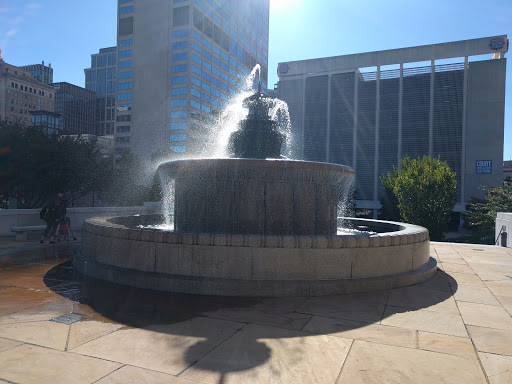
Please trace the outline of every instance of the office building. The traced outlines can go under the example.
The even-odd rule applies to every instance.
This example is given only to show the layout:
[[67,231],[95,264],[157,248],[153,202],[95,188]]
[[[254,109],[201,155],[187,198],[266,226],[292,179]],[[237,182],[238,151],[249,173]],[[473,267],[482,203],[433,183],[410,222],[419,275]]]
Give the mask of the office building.
[[31,111],[29,112],[31,116],[32,121],[32,125],[38,127],[45,132],[49,134],[53,134],[55,133],[60,134],[61,130],[60,121],[60,114],[54,112],[43,110],[37,110],[35,111]]
[[268,34],[269,0],[184,0],[180,1],[156,0],[149,2],[121,0],[118,9],[118,52],[116,136],[115,140],[116,150],[131,148],[133,152],[144,160],[149,159],[154,152],[165,150],[182,156],[199,152],[203,140],[202,123],[212,112],[220,110],[241,87],[245,77],[257,63],[261,65],[262,86],[266,89],[268,73]]
[[52,83],[55,90],[55,112],[60,114],[60,129],[62,134],[95,134],[95,111],[96,97],[95,93],[84,88],[66,82]]
[[44,65],[44,61],[40,64],[36,64],[30,65],[20,66],[20,68],[26,71],[30,72],[31,76],[39,82],[45,84],[53,84],[53,69],[50,64],[47,66]]
[[18,121],[25,124],[30,125],[32,121],[31,111],[39,111],[43,110],[53,112],[55,103],[54,96],[55,92],[53,87],[39,82],[31,77],[31,73],[20,68],[6,63],[0,56],[0,118],[9,121]]
[[117,47],[101,48],[98,54],[91,54],[91,68],[84,69],[85,75],[85,89],[96,93],[96,134],[101,136],[106,135],[114,135],[116,85],[117,73]]
[[507,35],[461,41],[317,59],[279,63],[278,97],[288,103],[291,121],[298,150],[298,157],[308,160],[345,164],[356,168],[356,193],[358,207],[376,210],[383,192],[379,177],[392,171],[402,157],[438,156],[449,165],[456,174],[458,184],[456,211],[462,211],[471,196],[482,196],[480,185],[501,186],[503,178],[503,152],[506,61],[504,56],[508,49]]

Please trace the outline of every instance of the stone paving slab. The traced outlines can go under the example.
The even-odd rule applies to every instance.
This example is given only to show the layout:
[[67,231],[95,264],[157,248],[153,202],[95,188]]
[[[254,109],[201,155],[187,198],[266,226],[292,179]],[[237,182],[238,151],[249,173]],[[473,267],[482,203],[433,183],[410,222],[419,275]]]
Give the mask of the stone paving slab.
[[[440,271],[429,281],[410,287],[375,293],[324,297],[254,298],[212,297],[152,292],[82,280],[73,276],[68,252],[46,251],[47,245],[22,244],[21,261],[9,254],[9,246],[0,239],[0,383],[97,383],[101,384],[162,383],[178,384],[211,383],[411,383],[469,383],[511,384],[512,378],[512,250],[496,247],[469,244],[431,243],[431,254],[440,260]],[[49,321],[54,318],[70,313],[82,314],[80,320],[70,325]],[[30,247],[38,252],[31,256]]]

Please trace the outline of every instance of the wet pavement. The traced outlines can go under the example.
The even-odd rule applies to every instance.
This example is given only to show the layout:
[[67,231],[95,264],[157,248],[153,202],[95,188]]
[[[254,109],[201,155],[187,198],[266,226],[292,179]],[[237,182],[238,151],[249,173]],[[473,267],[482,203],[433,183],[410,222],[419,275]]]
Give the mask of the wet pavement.
[[167,293],[126,287],[86,278],[75,273],[72,266],[72,256],[79,248],[79,242],[40,245],[37,241],[16,242],[11,238],[0,238],[0,383],[241,383],[477,383],[512,384],[512,250],[488,246],[431,242],[431,255],[438,260],[440,270],[432,280],[418,285],[383,292],[322,297],[248,298],[201,296]]

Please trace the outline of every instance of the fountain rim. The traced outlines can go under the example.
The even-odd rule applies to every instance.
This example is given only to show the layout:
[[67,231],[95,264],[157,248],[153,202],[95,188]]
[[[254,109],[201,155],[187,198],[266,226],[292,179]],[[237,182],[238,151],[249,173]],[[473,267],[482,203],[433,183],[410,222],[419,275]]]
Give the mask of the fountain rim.
[[157,168],[158,171],[167,168],[179,168],[184,166],[191,167],[217,166],[218,167],[245,168],[268,168],[295,169],[301,169],[308,168],[309,170],[326,171],[337,171],[355,175],[356,171],[351,167],[346,165],[323,162],[318,162],[301,160],[281,159],[271,158],[263,159],[241,158],[191,158],[187,159],[180,159],[161,162]]

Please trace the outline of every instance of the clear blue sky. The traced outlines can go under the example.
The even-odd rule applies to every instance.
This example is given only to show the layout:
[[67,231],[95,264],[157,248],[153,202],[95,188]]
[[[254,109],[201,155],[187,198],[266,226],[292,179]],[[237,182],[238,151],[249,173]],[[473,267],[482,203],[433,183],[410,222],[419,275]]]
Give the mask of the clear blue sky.
[[[277,81],[276,69],[279,62],[340,55],[429,44],[469,39],[504,34],[512,38],[512,0],[435,0],[425,1],[403,0],[270,0],[269,88]],[[71,0],[0,0],[0,46],[4,60],[15,65],[39,63],[43,60],[54,68],[54,81],[66,81],[84,87],[84,68],[90,67],[90,54],[98,52],[99,48],[114,46],[116,42],[116,0],[90,0],[86,2]],[[512,159],[512,111],[510,98],[512,93],[512,60],[507,65],[507,85],[504,160]],[[510,59],[512,50],[505,56]]]

